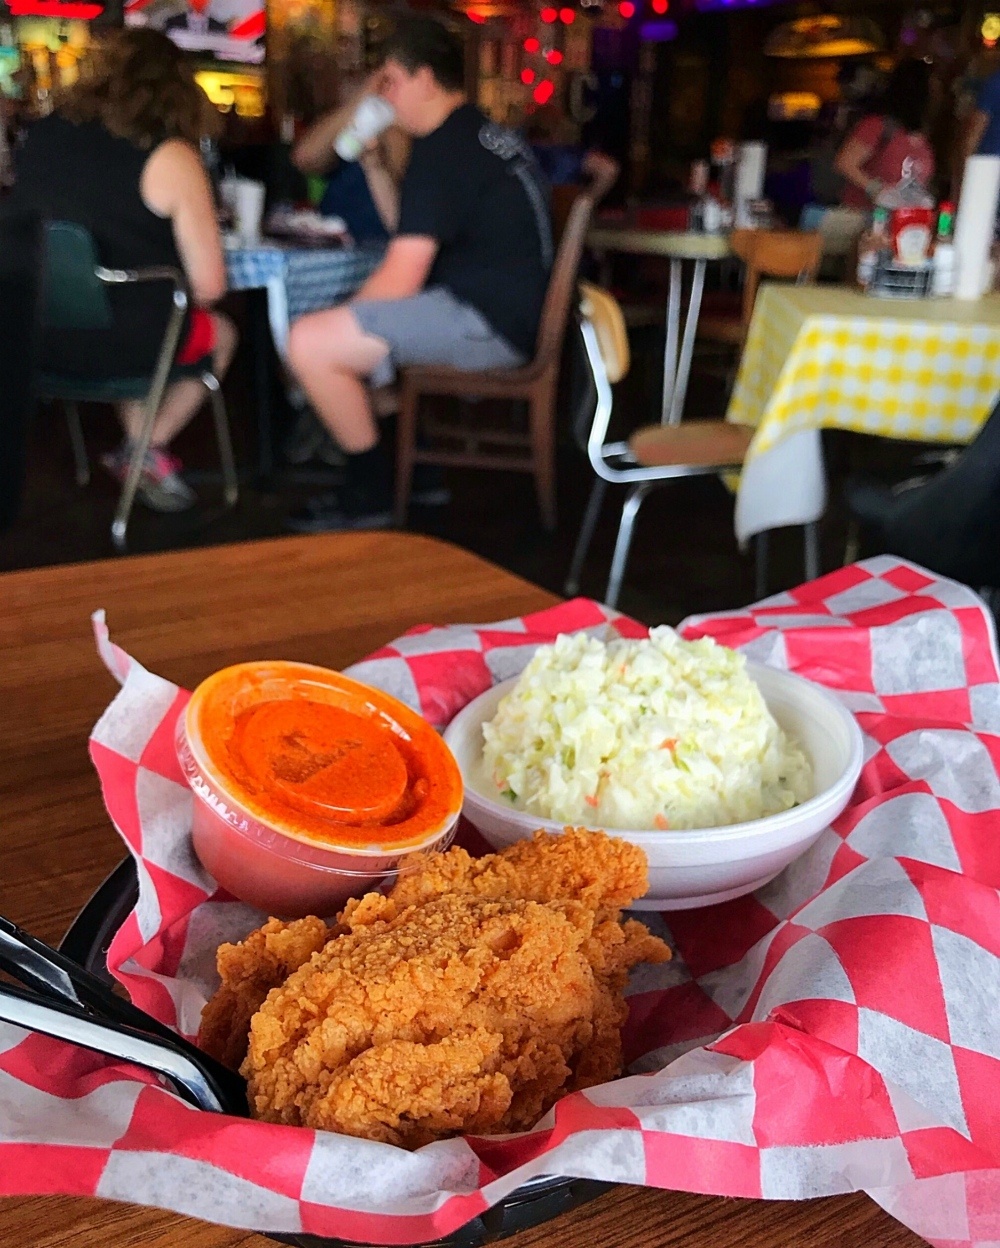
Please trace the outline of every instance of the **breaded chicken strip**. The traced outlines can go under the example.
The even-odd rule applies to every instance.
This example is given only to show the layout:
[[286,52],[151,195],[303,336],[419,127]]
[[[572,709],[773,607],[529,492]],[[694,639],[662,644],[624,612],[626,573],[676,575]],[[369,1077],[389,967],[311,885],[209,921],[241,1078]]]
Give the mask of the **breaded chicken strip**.
[[[610,985],[625,974],[634,952],[665,959],[669,954],[660,941],[630,941],[616,923],[597,923],[593,910],[578,902],[539,902],[447,895],[400,911],[393,900],[385,901],[382,919],[372,912],[348,934],[335,939],[270,995],[252,1021],[249,1053],[243,1067],[254,1116],[415,1147],[455,1131],[482,1133],[523,1129],[533,1124],[564,1092],[610,1079],[621,1072],[620,1028],[627,1007]],[[587,951],[600,955],[601,971],[592,968]]]
[[231,1069],[238,1070],[246,1055],[250,1022],[271,989],[280,985],[330,939],[333,932],[323,920],[312,916],[287,923],[274,918],[250,934],[241,944],[222,944],[217,951],[217,968],[222,982],[202,1013],[197,1043],[201,1048]]
[[241,1061],[253,1115],[413,1147],[460,1132],[483,1134],[529,1128],[563,1094],[615,1078],[621,1071],[621,1027],[628,1013],[622,994],[630,969],[640,961],[665,962],[670,951],[639,922],[620,922],[620,911],[647,890],[646,856],[630,843],[585,830],[569,829],[560,835],[542,833],[503,852],[474,860],[462,849],[413,860],[388,897],[375,893],[349,902],[334,929],[313,918],[286,924],[272,919],[240,945],[223,945],[219,952],[221,988],[204,1013],[199,1042],[230,1065]]
[[644,894],[648,887],[647,864],[644,851],[624,840],[578,828],[566,828],[561,835],[537,831],[531,839],[519,842],[501,852],[473,859],[465,850],[455,847],[446,852],[412,860],[415,869],[403,873],[389,896],[401,907],[445,894],[461,893],[479,896],[518,898],[543,902],[564,898],[578,900],[596,911],[620,911]]

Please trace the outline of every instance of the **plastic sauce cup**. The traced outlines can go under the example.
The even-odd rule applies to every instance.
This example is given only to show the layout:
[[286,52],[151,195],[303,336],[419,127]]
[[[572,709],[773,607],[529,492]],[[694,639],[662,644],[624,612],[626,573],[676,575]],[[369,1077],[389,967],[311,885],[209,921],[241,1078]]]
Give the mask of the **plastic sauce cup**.
[[327,669],[283,660],[238,664],[215,673],[198,686],[178,723],[176,741],[179,763],[194,793],[193,844],[200,861],[222,887],[245,903],[283,918],[333,914],[346,901],[398,873],[405,858],[413,852],[445,848],[452,838],[463,801],[462,777],[450,750],[428,723],[395,698]]

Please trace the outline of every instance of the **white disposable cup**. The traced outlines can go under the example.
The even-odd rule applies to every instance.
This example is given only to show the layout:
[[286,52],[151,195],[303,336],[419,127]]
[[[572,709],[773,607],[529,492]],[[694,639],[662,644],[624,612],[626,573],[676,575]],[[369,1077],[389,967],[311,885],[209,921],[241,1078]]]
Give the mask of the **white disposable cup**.
[[265,199],[265,184],[247,179],[240,179],[234,186],[232,207],[235,217],[235,230],[243,242],[254,242],[260,239]]
[[395,121],[395,112],[391,105],[383,97],[376,95],[367,95],[359,102],[350,121],[339,134],[334,144],[335,150],[340,159],[347,161],[357,161],[367,145]]

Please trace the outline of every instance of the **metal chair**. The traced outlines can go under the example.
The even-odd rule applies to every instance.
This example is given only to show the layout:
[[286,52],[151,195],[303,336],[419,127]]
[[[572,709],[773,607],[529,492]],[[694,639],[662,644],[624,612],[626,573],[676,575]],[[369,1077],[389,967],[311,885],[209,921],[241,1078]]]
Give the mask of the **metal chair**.
[[189,299],[183,273],[166,265],[133,270],[111,269],[99,263],[94,239],[86,228],[73,222],[48,222],[45,228],[44,273],[41,316],[43,336],[48,331],[110,329],[114,319],[106,287],[126,284],[164,282],[172,284],[171,308],[152,375],[92,379],[43,371],[38,384],[39,398],[63,402],[73,452],[77,484],[85,487],[91,477],[78,406],[81,401],[116,403],[128,400],[144,400],[142,427],[130,461],[111,529],[113,545],[124,552],[128,523],[157,411],[168,383],[183,378],[196,378],[204,385],[211,401],[227,506],[236,505],[238,485],[226,410],[219,380],[209,366],[174,364]]
[[[655,486],[679,477],[726,474],[739,471],[754,433],[752,428],[719,420],[648,426],[638,430],[626,441],[606,442],[613,405],[612,385],[625,376],[631,366],[627,330],[621,307],[607,290],[580,282],[580,329],[595,397],[593,415],[586,436],[586,451],[596,476],[564,589],[569,596],[578,593],[580,576],[609,483],[630,486],[623,507],[605,599],[609,606],[617,605],[636,519],[644,499]],[[818,575],[819,561],[816,525],[806,525],[806,575],[808,580]],[[766,584],[766,533],[756,538],[757,592],[762,597]]]

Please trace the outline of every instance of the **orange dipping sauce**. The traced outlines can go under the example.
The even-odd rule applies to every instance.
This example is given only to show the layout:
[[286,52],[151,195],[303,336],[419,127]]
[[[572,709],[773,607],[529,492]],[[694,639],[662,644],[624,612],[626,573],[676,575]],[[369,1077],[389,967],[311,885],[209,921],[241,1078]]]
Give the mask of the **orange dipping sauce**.
[[194,692],[178,729],[178,757],[195,794],[194,845],[203,863],[221,884],[240,898],[278,914],[318,912],[323,901],[341,900],[389,874],[402,854],[439,844],[451,831],[461,810],[463,789],[460,772],[451,752],[431,726],[397,699],[327,669],[283,661],[238,664],[211,675]]

